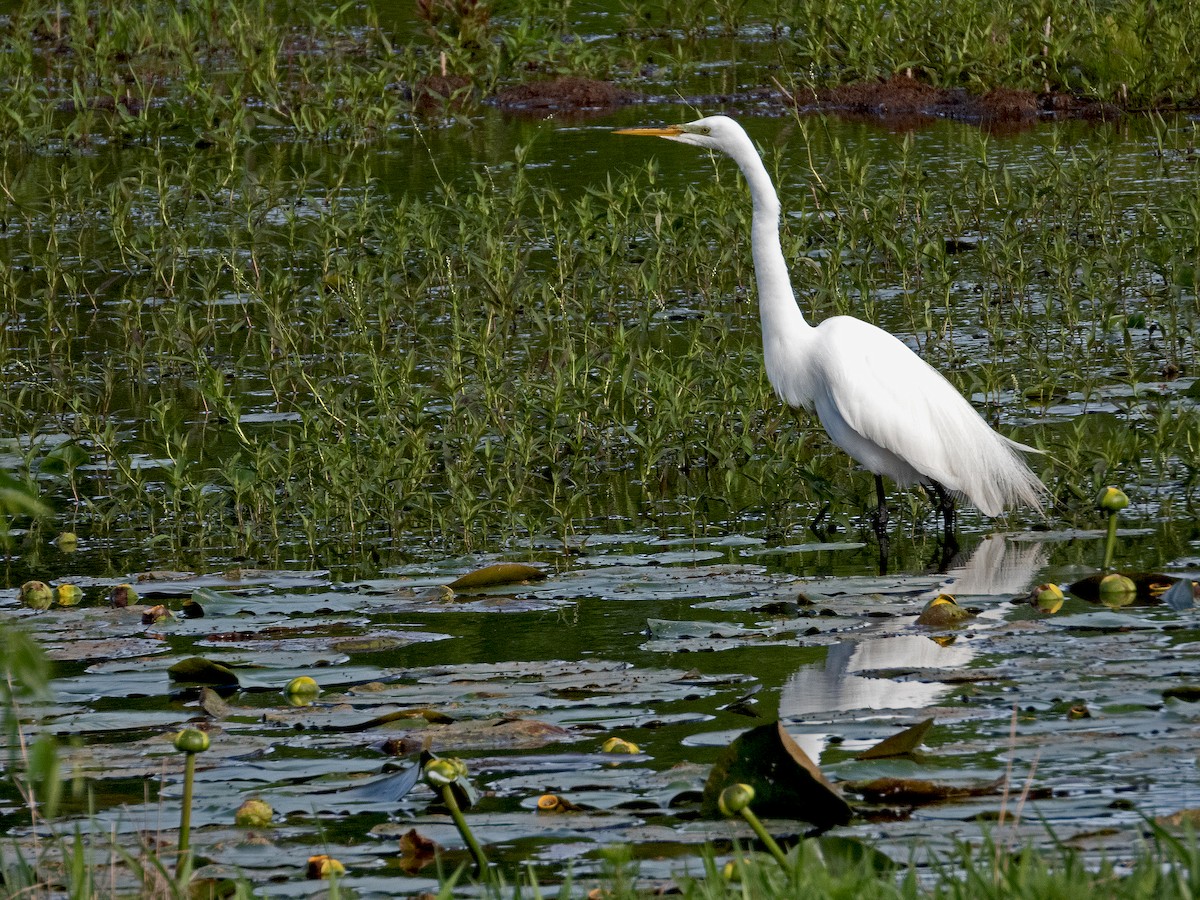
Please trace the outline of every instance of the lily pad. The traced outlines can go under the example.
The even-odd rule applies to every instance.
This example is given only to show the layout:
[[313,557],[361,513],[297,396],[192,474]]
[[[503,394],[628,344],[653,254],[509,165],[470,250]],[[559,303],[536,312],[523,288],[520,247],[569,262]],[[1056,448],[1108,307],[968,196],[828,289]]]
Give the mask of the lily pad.
[[824,829],[848,823],[852,817],[852,811],[836,787],[826,779],[817,766],[786,732],[781,723],[777,722],[745,731],[719,756],[704,787],[702,813],[711,817],[719,814],[717,802],[721,791],[732,784],[749,784],[755,791],[754,811],[764,816],[777,816],[802,819]]
[[858,755],[858,759],[863,760],[877,759],[911,754],[922,742],[934,723],[934,718],[929,718],[887,738]]
[[547,577],[545,571],[532,566],[514,563],[499,563],[479,569],[461,576],[447,586],[454,591],[462,591],[541,580]]
[[[1147,572],[1119,572],[1133,582],[1135,595],[1131,602],[1142,605],[1162,603],[1162,598],[1179,579],[1159,573]],[[1101,583],[1109,573],[1096,573],[1078,580],[1069,585],[1069,590],[1078,597],[1093,603],[1101,602]]]
[[237,686],[239,682],[238,676],[228,666],[200,657],[189,657],[171,666],[168,670],[168,674],[172,681],[221,686]]

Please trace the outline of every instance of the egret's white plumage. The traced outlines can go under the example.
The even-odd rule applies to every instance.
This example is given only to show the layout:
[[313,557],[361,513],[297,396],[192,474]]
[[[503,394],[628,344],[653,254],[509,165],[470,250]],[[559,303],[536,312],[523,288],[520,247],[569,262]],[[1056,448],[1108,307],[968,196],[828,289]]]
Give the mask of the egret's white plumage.
[[656,136],[724,153],[735,161],[745,177],[753,201],[752,250],[758,289],[766,373],[776,392],[786,403],[815,412],[832,441],[872,473],[889,477],[901,486],[929,481],[968,499],[988,516],[998,515],[1011,505],[1024,504],[1040,510],[1045,488],[1020,455],[1032,449],[997,434],[959,392],[941,375],[892,334],[851,316],[834,316],[813,327],[805,319],[796,302],[779,238],[780,203],[770,178],[751,140],[735,121],[725,116],[711,116],[677,127],[621,129],[618,133]]

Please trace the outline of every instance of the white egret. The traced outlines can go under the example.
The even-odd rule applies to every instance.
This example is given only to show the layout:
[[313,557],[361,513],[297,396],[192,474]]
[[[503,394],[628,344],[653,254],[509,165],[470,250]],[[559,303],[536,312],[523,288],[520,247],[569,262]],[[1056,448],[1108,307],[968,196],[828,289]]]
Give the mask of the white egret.
[[653,136],[724,153],[738,165],[748,185],[753,205],[751,245],[757,284],[766,373],[777,395],[789,405],[814,411],[833,443],[875,475],[878,504],[874,524],[882,545],[886,546],[887,505],[882,475],[902,486],[920,482],[930,485],[939,497],[947,542],[954,542],[954,495],[964,496],[987,516],[996,516],[1012,505],[1024,504],[1040,511],[1045,487],[1022,458],[1021,451],[1037,451],[997,434],[949,382],[896,337],[868,322],[843,314],[810,326],[797,304],[780,244],[779,224],[781,209],[776,191],[756,149],[742,127],[726,116],[710,116],[682,125],[620,129],[617,134]]

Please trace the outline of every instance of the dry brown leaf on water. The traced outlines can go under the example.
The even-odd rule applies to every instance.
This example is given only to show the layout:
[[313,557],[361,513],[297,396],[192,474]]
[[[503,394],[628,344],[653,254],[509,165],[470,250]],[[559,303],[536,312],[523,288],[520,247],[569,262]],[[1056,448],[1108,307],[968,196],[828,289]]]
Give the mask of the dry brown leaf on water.
[[435,841],[425,838],[415,829],[411,829],[400,836],[399,841],[400,858],[399,863],[400,867],[406,874],[413,875],[435,860],[440,847]]

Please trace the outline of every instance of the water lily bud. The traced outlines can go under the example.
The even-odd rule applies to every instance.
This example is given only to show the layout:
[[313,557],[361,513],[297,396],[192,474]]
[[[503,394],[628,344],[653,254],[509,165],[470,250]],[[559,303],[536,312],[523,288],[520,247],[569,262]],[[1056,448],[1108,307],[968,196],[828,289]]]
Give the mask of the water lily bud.
[[1114,486],[1108,486],[1101,490],[1097,500],[1099,508],[1110,513],[1114,513],[1129,506],[1129,498],[1121,489]]
[[749,785],[740,783],[726,787],[718,797],[718,807],[724,816],[734,816],[751,805],[755,795],[755,790]]
[[77,586],[72,584],[59,584],[55,590],[56,598],[59,605],[64,606],[73,606],[78,604],[82,601],[83,594],[82,590]]
[[28,581],[20,587],[20,601],[33,609],[43,610],[48,608],[51,604],[53,597],[52,591],[48,585],[40,581]]
[[170,611],[165,605],[160,604],[147,608],[142,614],[142,623],[146,625],[152,625],[173,617]]
[[424,768],[423,776],[426,783],[433,787],[442,787],[453,783],[461,776],[460,761],[446,758],[438,758],[429,761]]
[[290,704],[294,706],[305,706],[310,705],[314,702],[321,692],[319,685],[314,679],[308,676],[298,676],[289,681],[285,689],[285,694]]
[[538,798],[537,805],[538,812],[553,812],[561,809],[561,800],[557,795],[551,794],[545,794]]
[[925,606],[917,620],[917,624],[929,627],[941,628],[955,625],[971,617],[971,613],[957,604],[956,600],[948,594],[939,594]]
[[1112,573],[1101,579],[1098,590],[1100,603],[1110,607],[1120,607],[1132,603],[1136,596],[1136,585],[1131,579],[1118,573]]
[[265,801],[258,798],[249,798],[243,802],[235,812],[235,825],[261,828],[270,824],[273,817],[273,808]]
[[618,737],[611,737],[604,742],[601,748],[602,752],[617,754],[636,754],[641,752],[640,747],[636,744]]
[[117,608],[124,608],[132,605],[136,605],[138,601],[138,595],[131,585],[127,584],[116,585],[110,592],[109,597],[110,606]]
[[1056,584],[1049,583],[1038,586],[1032,591],[1031,604],[1044,613],[1050,614],[1055,613],[1062,607],[1065,598],[1062,589]]
[[310,857],[307,862],[306,877],[312,880],[327,879],[331,877],[344,875],[346,871],[344,865],[334,858],[325,854],[321,854]]
[[734,858],[726,862],[722,869],[722,876],[726,881],[739,882],[743,881],[743,874],[749,864],[749,860],[745,858]]
[[187,753],[199,753],[209,749],[210,743],[209,735],[203,730],[192,728],[185,728],[178,733],[174,740],[175,749]]
[[78,543],[78,539],[76,534],[72,532],[63,532],[58,535],[54,542],[58,547],[61,552],[68,553],[73,552],[77,549]]

